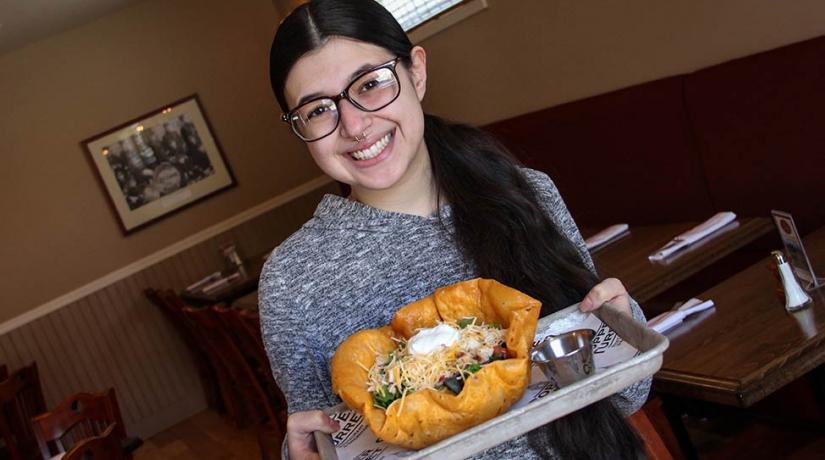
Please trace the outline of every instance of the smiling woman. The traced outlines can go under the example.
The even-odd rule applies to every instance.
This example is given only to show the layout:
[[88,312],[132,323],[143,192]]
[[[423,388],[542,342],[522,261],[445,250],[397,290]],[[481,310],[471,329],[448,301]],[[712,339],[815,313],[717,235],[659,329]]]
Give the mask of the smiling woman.
[[[270,53],[271,84],[286,121],[324,173],[352,187],[350,197],[326,196],[316,209],[315,216],[273,252],[263,271],[259,291],[263,335],[274,374],[287,399],[290,413],[287,438],[291,458],[313,455],[312,431],[334,432],[338,425],[318,410],[340,402],[331,385],[330,360],[339,344],[357,331],[385,326],[399,307],[425,297],[442,286],[478,277],[491,278],[540,300],[542,316],[580,301],[582,310],[591,310],[608,301],[644,322],[641,311],[618,280],[597,281],[589,254],[573,221],[551,180],[544,174],[520,167],[500,145],[477,129],[424,114],[421,104],[426,92],[427,64],[425,49],[413,45],[392,15],[373,0],[314,0],[295,9],[279,26]],[[638,458],[640,442],[621,416],[637,410],[647,395],[650,380],[639,382],[606,400],[482,453],[480,458]]]
[[[296,133],[307,141],[307,148],[320,168],[331,177],[351,186],[354,199],[373,205],[390,202],[401,203],[403,197],[412,194],[422,198],[415,208],[419,215],[428,215],[435,211],[436,201],[430,178],[420,172],[430,170],[426,145],[423,141],[424,122],[420,107],[426,84],[425,54],[421,47],[414,48],[410,54],[411,66],[397,66],[398,59],[379,46],[344,38],[332,38],[322,47],[311,54],[312,59],[299,59],[290,72],[284,90],[287,107],[293,107],[286,115]],[[392,205],[393,210],[404,211]]]

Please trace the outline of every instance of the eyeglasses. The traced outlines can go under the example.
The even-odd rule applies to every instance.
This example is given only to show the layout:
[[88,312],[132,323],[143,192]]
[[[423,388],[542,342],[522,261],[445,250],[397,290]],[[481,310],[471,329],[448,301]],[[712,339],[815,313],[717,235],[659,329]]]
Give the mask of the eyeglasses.
[[335,96],[322,96],[303,103],[282,116],[282,120],[290,124],[294,133],[305,142],[313,142],[321,139],[333,133],[337,128],[340,122],[339,109],[340,100],[345,99],[361,110],[367,112],[375,112],[391,104],[400,95],[400,83],[395,69],[401,58],[396,58],[386,63],[378,66],[359,75],[339,94]]

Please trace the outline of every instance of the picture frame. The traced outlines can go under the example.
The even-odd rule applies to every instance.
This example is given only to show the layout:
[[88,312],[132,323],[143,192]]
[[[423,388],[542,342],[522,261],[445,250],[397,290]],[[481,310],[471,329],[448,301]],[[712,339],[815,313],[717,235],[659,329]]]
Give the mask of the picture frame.
[[810,290],[822,286],[824,280],[816,277],[803,243],[790,213],[772,209],[771,213],[784,247],[786,256],[795,275],[805,283],[805,289]]
[[82,141],[82,145],[124,234],[128,234],[236,185],[234,176],[196,94],[192,94]]

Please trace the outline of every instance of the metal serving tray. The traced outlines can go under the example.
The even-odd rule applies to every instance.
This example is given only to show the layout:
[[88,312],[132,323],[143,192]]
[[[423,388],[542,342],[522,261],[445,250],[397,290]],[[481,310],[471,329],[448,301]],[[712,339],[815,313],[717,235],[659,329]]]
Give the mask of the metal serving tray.
[[[664,352],[669,343],[667,338],[608,306],[603,306],[594,315],[626,342],[637,350],[635,356],[596,373],[572,385],[559,389],[524,406],[513,408],[501,415],[421,450],[397,455],[406,459],[459,459],[464,458],[504,442],[618,392],[634,383],[654,374],[661,366]],[[553,327],[568,320],[578,313],[578,303],[539,320],[536,337],[544,337]],[[320,432],[315,432],[315,440],[322,460],[339,460],[331,435]],[[324,411],[330,415],[349,409],[343,403]]]

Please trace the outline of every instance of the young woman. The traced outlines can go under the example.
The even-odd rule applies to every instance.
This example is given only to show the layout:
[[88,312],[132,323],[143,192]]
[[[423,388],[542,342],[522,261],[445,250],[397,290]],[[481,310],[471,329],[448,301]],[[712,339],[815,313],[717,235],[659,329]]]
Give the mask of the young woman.
[[[331,390],[329,362],[338,345],[355,331],[386,325],[399,307],[431,294],[437,287],[476,277],[494,278],[543,301],[543,316],[582,300],[581,309],[589,312],[607,301],[644,322],[642,312],[617,279],[597,280],[591,258],[570,215],[551,180],[543,173],[519,167],[500,145],[476,128],[449,123],[421,111],[427,79],[425,50],[412,44],[391,14],[373,0],[314,0],[295,9],[279,26],[270,54],[270,80],[285,120],[305,143],[316,164],[329,176],[352,187],[350,197],[325,196],[309,222],[277,248],[263,270],[260,288],[262,328],[274,375],[289,403],[287,443],[291,459],[315,456],[312,431],[334,432],[338,425],[318,410],[340,402]],[[650,385],[648,379],[576,413],[482,453],[482,458],[637,458],[640,454],[640,441],[623,418],[644,403]]]

